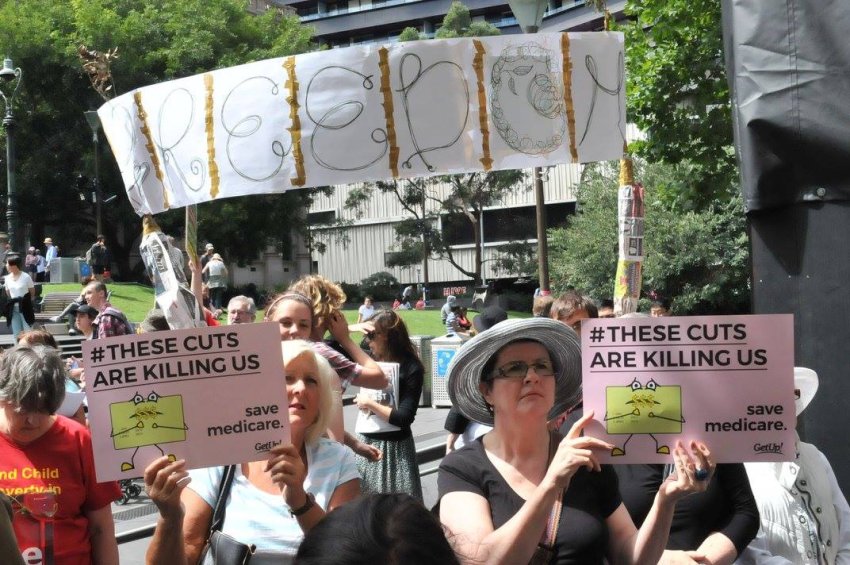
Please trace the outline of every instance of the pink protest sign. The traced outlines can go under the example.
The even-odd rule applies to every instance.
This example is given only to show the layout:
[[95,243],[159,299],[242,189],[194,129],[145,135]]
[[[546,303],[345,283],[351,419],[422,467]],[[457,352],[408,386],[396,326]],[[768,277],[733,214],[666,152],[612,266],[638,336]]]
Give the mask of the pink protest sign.
[[263,323],[169,331],[88,341],[83,344],[87,394],[97,477],[101,481],[139,477],[150,462],[163,455],[186,460],[190,469],[264,459],[273,445],[289,441],[288,407],[279,333],[276,324]]
[[789,315],[731,316],[598,319],[586,320],[582,326],[582,352],[584,411],[594,411],[594,419],[584,433],[613,443],[615,449],[599,457],[603,463],[669,463],[677,441],[703,440],[711,450],[716,462],[787,461],[794,458],[795,410],[793,376],[793,317]]

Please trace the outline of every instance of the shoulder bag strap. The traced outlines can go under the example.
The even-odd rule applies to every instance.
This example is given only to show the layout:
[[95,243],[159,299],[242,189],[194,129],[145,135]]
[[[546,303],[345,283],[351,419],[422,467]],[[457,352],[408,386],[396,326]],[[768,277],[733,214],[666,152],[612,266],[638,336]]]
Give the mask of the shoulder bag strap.
[[[550,549],[554,547],[556,537],[559,526],[563,503],[564,489],[559,489],[557,493],[557,497],[552,506],[547,522],[546,527],[541,537],[540,544]],[[554,430],[550,432],[550,440],[549,459],[547,465],[547,470],[558,448],[561,439],[558,433]]]
[[223,526],[225,515],[225,509],[227,501],[235,475],[236,465],[230,465],[225,468],[222,480],[219,486],[219,490],[211,522],[209,533],[210,535],[215,531],[220,531]]

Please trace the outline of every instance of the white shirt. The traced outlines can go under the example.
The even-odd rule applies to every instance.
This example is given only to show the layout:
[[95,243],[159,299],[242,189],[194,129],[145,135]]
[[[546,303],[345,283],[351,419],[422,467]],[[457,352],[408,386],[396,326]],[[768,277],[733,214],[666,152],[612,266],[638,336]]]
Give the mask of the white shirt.
[[375,312],[374,306],[361,305],[358,310],[361,317],[361,321],[366,321],[372,318]]
[[794,461],[779,463],[745,463],[746,468],[761,517],[761,527],[757,537],[742,553],[737,562],[743,564],[751,563],[776,565],[785,564],[850,564],[850,509],[826,457],[812,445],[797,441],[798,458]]
[[[237,467],[225,512],[225,519],[222,531],[243,543],[257,545],[257,552],[251,559],[252,565],[286,564],[291,562],[303,538],[303,533],[295,517],[291,516],[282,496],[267,493],[253,486]],[[353,453],[349,448],[326,438],[320,438],[315,442],[306,446],[308,473],[304,483],[304,489],[314,495],[316,503],[326,510],[335,489],[340,485],[359,478]],[[188,486],[213,509],[224,467],[190,470],[191,481]]]
[[58,256],[56,249],[58,249],[53,245],[48,245],[46,249],[45,255],[45,259],[48,266],[49,267],[50,262]]
[[34,288],[34,284],[31,277],[25,272],[21,271],[18,278],[14,280],[12,274],[7,275],[4,277],[6,290],[11,298],[18,298],[22,297],[28,293],[30,288]]

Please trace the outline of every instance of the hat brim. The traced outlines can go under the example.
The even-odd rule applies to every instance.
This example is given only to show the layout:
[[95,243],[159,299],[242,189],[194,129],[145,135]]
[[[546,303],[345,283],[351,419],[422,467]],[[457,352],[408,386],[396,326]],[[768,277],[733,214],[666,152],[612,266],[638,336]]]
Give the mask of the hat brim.
[[539,342],[549,351],[555,370],[556,386],[554,404],[548,415],[551,419],[576,405],[582,396],[581,375],[581,352],[578,335],[565,324],[548,318],[529,318],[504,321],[479,334],[460,347],[448,367],[448,392],[454,406],[468,419],[487,425],[493,425],[493,415],[489,410],[479,387],[484,366],[503,347],[515,341],[528,340]]
[[816,395],[819,385],[818,375],[814,370],[802,367],[794,367],[794,387],[800,391],[800,398],[795,400],[796,415],[799,416],[806,408]]

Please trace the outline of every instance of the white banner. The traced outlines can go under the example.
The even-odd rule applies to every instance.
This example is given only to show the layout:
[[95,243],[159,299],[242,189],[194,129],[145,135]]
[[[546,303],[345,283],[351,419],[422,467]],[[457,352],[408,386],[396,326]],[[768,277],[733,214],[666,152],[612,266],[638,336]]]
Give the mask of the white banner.
[[266,60],[141,88],[106,103],[98,112],[122,174],[131,204],[140,215],[231,196],[280,192],[293,188],[412,177],[617,159],[622,156],[626,124],[622,33],[543,34],[409,42],[385,46],[367,45]]

